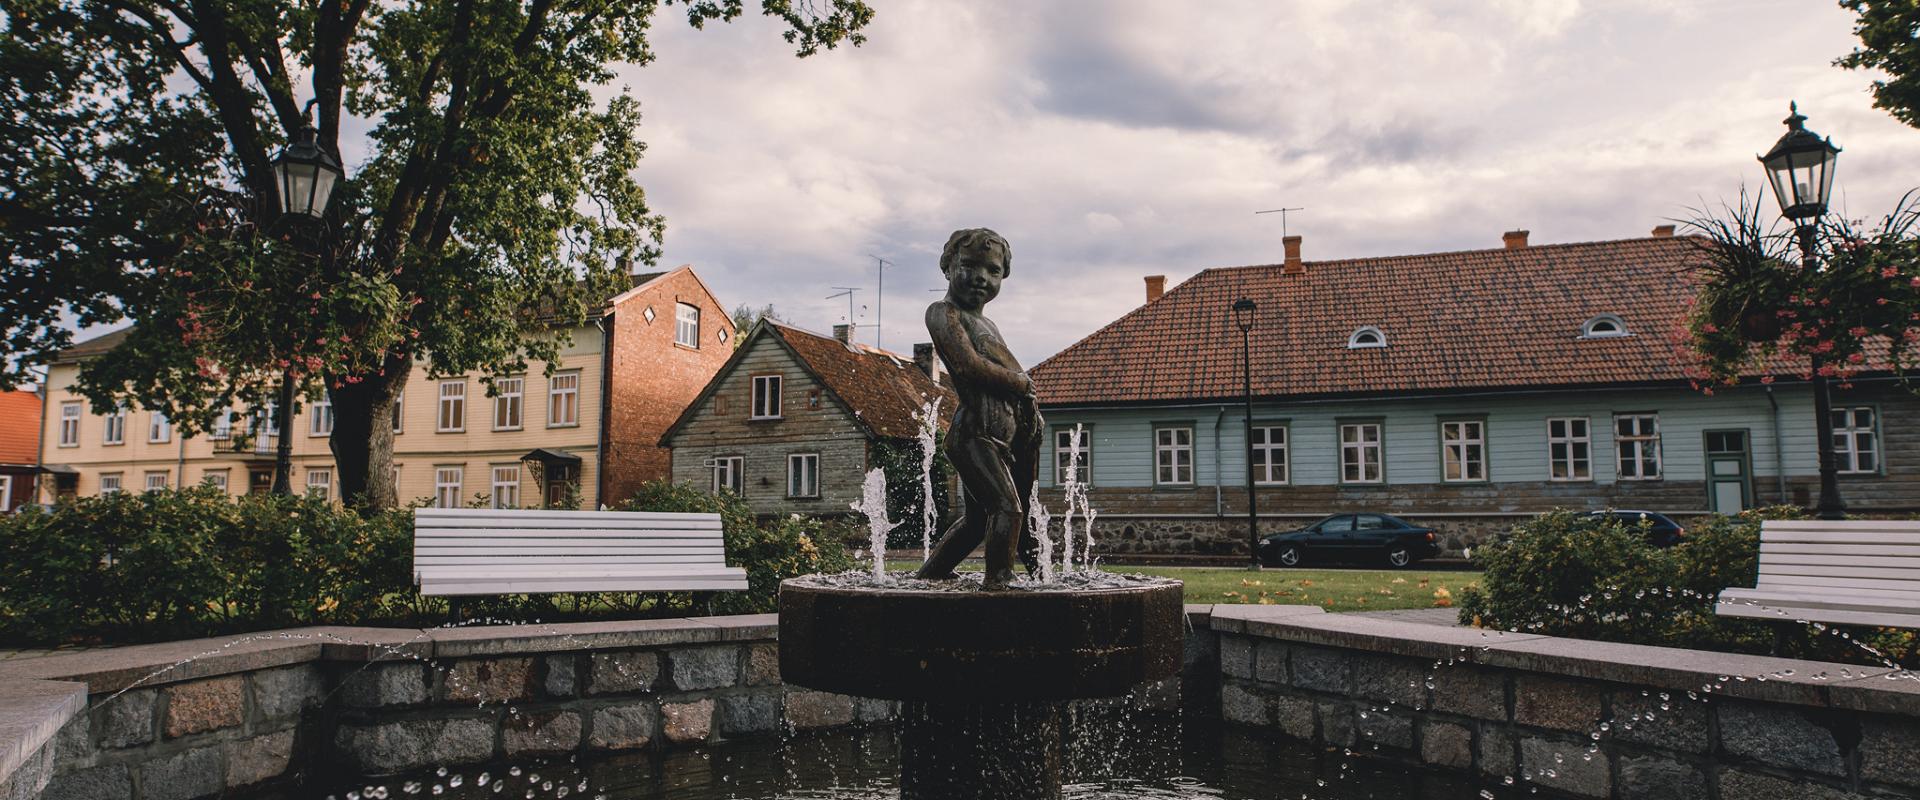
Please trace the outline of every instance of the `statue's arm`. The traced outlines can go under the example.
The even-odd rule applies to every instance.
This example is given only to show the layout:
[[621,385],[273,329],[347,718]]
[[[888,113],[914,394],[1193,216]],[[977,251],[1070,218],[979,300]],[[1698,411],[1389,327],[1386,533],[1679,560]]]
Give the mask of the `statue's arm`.
[[959,316],[959,312],[946,302],[937,302],[928,307],[926,318],[927,327],[941,358],[957,383],[1015,397],[1032,394],[1032,382],[1024,372],[1008,369],[990,361],[979,353]]

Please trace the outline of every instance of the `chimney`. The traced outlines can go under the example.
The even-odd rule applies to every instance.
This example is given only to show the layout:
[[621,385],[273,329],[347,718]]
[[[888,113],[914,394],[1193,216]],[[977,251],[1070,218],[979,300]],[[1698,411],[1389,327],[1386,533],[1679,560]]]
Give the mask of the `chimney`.
[[913,361],[920,370],[930,378],[937,382],[941,373],[941,366],[939,358],[933,344],[929,343],[916,343],[913,347]]
[[1302,236],[1292,235],[1283,237],[1285,260],[1283,270],[1284,274],[1304,274],[1304,267],[1301,257],[1301,250]]
[[837,324],[833,326],[833,337],[838,341],[844,345],[851,343],[851,334],[852,326],[849,324]]
[[1654,227],[1651,232],[1652,237],[1657,238],[1672,238],[1675,234],[1675,225],[1669,224],[1665,224]]
[[1150,303],[1156,301],[1164,294],[1166,279],[1164,275],[1145,276],[1146,303]]
[[1506,249],[1520,249],[1528,246],[1528,239],[1530,231],[1526,230],[1516,230],[1503,233],[1503,242]]

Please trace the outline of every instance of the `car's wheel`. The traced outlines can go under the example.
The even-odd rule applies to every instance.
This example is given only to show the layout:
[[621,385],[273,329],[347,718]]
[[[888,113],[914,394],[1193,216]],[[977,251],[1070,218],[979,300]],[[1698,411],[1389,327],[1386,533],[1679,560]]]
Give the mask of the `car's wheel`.
[[1293,544],[1286,544],[1280,546],[1275,552],[1273,560],[1277,565],[1287,567],[1297,566],[1302,561],[1302,553],[1300,548]]
[[1386,562],[1393,567],[1405,567],[1412,563],[1413,557],[1410,549],[1403,545],[1391,545],[1386,552]]

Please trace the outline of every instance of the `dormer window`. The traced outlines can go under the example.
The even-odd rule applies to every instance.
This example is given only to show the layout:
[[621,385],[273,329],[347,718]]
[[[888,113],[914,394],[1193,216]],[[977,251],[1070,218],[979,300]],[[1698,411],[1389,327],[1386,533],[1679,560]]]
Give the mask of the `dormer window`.
[[1347,343],[1348,349],[1381,348],[1386,347],[1386,339],[1383,333],[1379,328],[1372,326],[1367,326],[1355,330],[1350,336]]
[[1602,314],[1591,318],[1582,324],[1580,338],[1584,339],[1621,337],[1631,335],[1620,316],[1610,314]]

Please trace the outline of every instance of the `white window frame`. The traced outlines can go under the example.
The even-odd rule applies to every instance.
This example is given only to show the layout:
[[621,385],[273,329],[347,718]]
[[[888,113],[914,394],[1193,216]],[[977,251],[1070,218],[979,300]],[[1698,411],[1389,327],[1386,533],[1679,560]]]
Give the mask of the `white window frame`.
[[99,494],[104,495],[118,493],[124,491],[123,473],[119,472],[103,473],[99,476],[100,487]]
[[521,466],[517,464],[497,464],[490,467],[490,482],[492,507],[497,509],[520,508]]
[[1184,425],[1163,425],[1154,427],[1154,482],[1156,486],[1190,486],[1195,484],[1195,471],[1193,427]]
[[305,494],[328,500],[332,499],[332,482],[333,472],[331,468],[311,468],[306,471]]
[[216,441],[223,441],[231,439],[234,413],[231,409],[220,412],[216,417],[213,426],[209,433],[209,439]]
[[454,466],[434,466],[435,508],[463,508],[463,492],[464,466],[452,465]]
[[230,493],[230,469],[204,469],[201,481],[202,485],[215,486],[224,493]]
[[103,445],[124,445],[128,410],[125,406],[117,406],[104,416],[103,435],[102,441]]
[[[1658,413],[1626,413],[1613,415],[1614,448],[1616,463],[1616,479],[1626,481],[1662,480],[1663,468],[1661,453]],[[1621,434],[1621,421],[1635,420],[1634,434]],[[1650,452],[1654,472],[1650,475],[1644,473]],[[1640,422],[1650,423],[1652,432],[1646,434]],[[1630,463],[1634,465],[1633,474],[1623,467]],[[1632,448],[1631,462],[1627,453],[1628,446]]]
[[788,476],[787,497],[792,498],[816,498],[820,496],[819,477],[819,453],[795,453],[788,456]]
[[[436,422],[436,433],[461,433],[465,431],[466,382],[463,378],[454,380],[443,380],[439,382]],[[457,388],[458,392],[450,393],[452,388]]]
[[[1592,430],[1590,418],[1583,417],[1555,417],[1546,419],[1547,430],[1548,478],[1550,482],[1579,482],[1592,480]],[[1556,447],[1560,448],[1560,454],[1556,454]],[[1561,429],[1556,432],[1556,424]]]
[[581,370],[555,372],[549,379],[549,408],[548,427],[575,427],[579,425]]
[[65,448],[78,447],[80,434],[80,420],[83,414],[81,401],[63,401],[60,408],[59,431],[57,438],[57,446]]
[[[1440,428],[1442,463],[1442,481],[1450,483],[1483,483],[1489,480],[1489,457],[1487,443],[1487,424],[1485,419],[1450,419],[1441,421]],[[1453,476],[1455,463],[1459,465],[1458,477]],[[1458,431],[1453,439],[1448,438],[1451,431]]]
[[330,397],[323,396],[319,399],[309,403],[309,437],[326,437],[332,434],[334,427],[334,416]]
[[[1626,337],[1632,335],[1623,319],[1613,314],[1601,314],[1588,319],[1582,324],[1579,339],[1597,339]],[[1600,326],[1610,326],[1611,330],[1602,330]]]
[[523,376],[509,376],[495,379],[493,383],[495,391],[492,419],[492,431],[511,431],[524,429],[524,390],[525,380]]
[[782,393],[783,389],[783,376],[776,374],[770,375],[756,375],[751,377],[752,395],[750,405],[750,419],[780,419],[783,415]]
[[172,424],[163,411],[153,409],[149,414],[149,429],[147,443],[159,444],[171,442],[173,430]]
[[[1836,472],[1843,474],[1879,474],[1883,466],[1883,455],[1878,432],[1880,416],[1875,406],[1848,406],[1830,408],[1831,415],[1840,417],[1842,425],[1832,425],[1830,420],[1830,434],[1833,438]],[[1858,415],[1862,413],[1868,414],[1868,423],[1864,426],[1857,425]],[[1871,458],[1871,466],[1861,467],[1862,453]],[[1863,439],[1868,445],[1864,450],[1858,446]]]
[[392,433],[398,435],[404,433],[404,414],[405,392],[401,391],[395,397],[392,414]]
[[143,491],[148,492],[163,491],[170,488],[171,480],[170,470],[149,470],[144,472],[143,479]]
[[[1255,485],[1286,485],[1290,483],[1290,432],[1288,423],[1263,423],[1256,421],[1250,430],[1257,433],[1250,445],[1250,459],[1254,453],[1262,457],[1249,462],[1249,469],[1253,471]],[[1275,477],[1276,454],[1279,475]],[[1279,433],[1278,441],[1273,440],[1275,430]]]
[[[1384,423],[1377,421],[1340,422],[1337,427],[1338,442],[1340,449],[1340,483],[1352,485],[1376,485],[1385,483],[1384,468]],[[1355,477],[1349,477],[1349,467],[1356,468]],[[1370,428],[1374,439],[1367,441],[1366,434]],[[1369,478],[1369,466],[1373,470]]]
[[0,513],[4,513],[12,510],[12,504],[13,474],[0,475]]
[[[1055,427],[1054,436],[1054,450],[1055,458],[1054,481],[1056,486],[1065,484],[1069,465],[1072,461],[1073,436],[1075,427]],[[1080,433],[1079,466],[1079,484],[1083,486],[1091,486],[1093,453],[1091,426],[1081,425],[1079,429]]]
[[1387,346],[1387,339],[1383,331],[1375,326],[1364,326],[1352,332],[1347,341],[1347,348],[1352,349],[1362,349],[1383,348]]
[[676,314],[674,340],[675,344],[696,349],[700,346],[699,326],[700,314],[700,309],[696,306],[684,303],[676,303]]
[[717,456],[712,459],[710,475],[710,491],[716,495],[725,489],[737,495],[744,495],[744,457],[739,455]]

